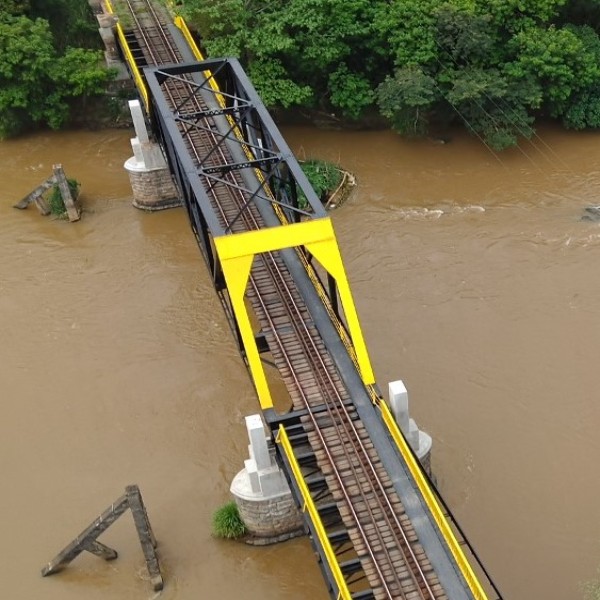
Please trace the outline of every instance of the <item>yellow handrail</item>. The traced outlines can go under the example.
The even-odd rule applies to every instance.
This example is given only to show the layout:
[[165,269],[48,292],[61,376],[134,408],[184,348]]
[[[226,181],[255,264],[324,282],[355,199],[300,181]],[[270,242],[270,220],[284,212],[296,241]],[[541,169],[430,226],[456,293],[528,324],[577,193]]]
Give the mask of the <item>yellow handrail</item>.
[[387,404],[381,398],[378,404],[383,419],[408,466],[411,473],[416,482],[418,487],[454,558],[473,595],[476,600],[489,600],[480,583],[449,525],[437,500],[434,495],[405,439],[400,430]]
[[[147,112],[149,109],[149,100],[147,88],[130,49],[121,24],[117,22],[116,27],[118,36],[127,61],[130,67],[137,87],[142,97]],[[115,12],[110,1],[111,0],[105,0],[105,5],[108,12],[115,15]]]
[[338,588],[337,600],[351,600],[351,595],[341,571],[340,567],[314,502],[311,496],[302,474],[297,460],[293,453],[293,450],[286,431],[283,425],[280,425],[276,440],[283,448],[292,470],[294,477],[302,495],[304,503],[303,511],[308,512],[322,547],[325,553],[328,564]]
[[[383,419],[408,466],[432,515],[443,535],[457,564],[476,600],[488,600],[488,599],[461,548],[433,493],[408,447],[400,431],[396,422],[384,401],[378,398],[373,386],[367,385],[367,389],[371,398],[381,411]],[[351,596],[315,505],[311,497],[295,457],[285,429],[281,424],[276,440],[283,447],[304,500],[304,510],[308,511],[326,555],[331,570],[339,590],[338,598],[350,600]],[[351,360],[359,371],[355,348],[331,307],[330,301],[315,275],[314,271],[302,254],[304,265],[315,285],[317,292],[325,304],[331,319],[349,353]],[[178,15],[174,19],[175,25],[180,29],[194,56],[201,61],[205,58],[195,41],[184,19]],[[205,76],[216,95],[218,103],[223,107],[225,103],[218,86],[210,71],[206,71]],[[283,225],[288,222],[280,208],[276,205],[275,209]],[[250,158],[254,157],[248,146],[242,142],[243,151]],[[241,142],[245,141],[238,128],[234,126],[234,133]],[[257,177],[263,181],[263,174],[256,168]],[[233,125],[233,119],[227,114],[228,121]]]
[[180,15],[176,15],[174,19],[174,23],[181,31],[193,54],[199,61],[203,61],[205,59],[204,56],[197,45],[184,19]]

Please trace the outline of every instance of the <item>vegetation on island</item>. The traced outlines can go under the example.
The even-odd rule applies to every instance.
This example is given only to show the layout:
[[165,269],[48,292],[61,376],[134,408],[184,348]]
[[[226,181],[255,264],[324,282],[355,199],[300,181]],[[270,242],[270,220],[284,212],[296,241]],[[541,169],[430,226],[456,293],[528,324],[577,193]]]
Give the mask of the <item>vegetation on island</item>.
[[514,145],[520,136],[531,137],[536,119],[553,118],[574,129],[600,127],[600,3],[595,0],[335,0],[292,0],[269,2],[262,0],[183,0],[183,12],[201,34],[208,53],[213,56],[235,56],[241,59],[268,107],[302,107],[347,120],[360,121],[376,112],[386,118],[397,132],[409,136],[420,136],[458,122],[496,150]]
[[245,525],[240,516],[238,506],[234,501],[230,501],[214,512],[212,523],[213,529],[213,533],[216,537],[230,539],[236,539],[241,537],[246,534],[247,530]]
[[[299,163],[302,169],[313,189],[323,204],[326,203],[331,193],[340,185],[343,175],[339,167],[332,163],[321,159],[310,159]],[[300,208],[304,209],[309,207],[308,201],[301,191],[298,200]]]
[[73,108],[85,98],[103,93],[113,73],[105,68],[98,27],[86,0],[0,0],[0,119],[0,138],[4,137],[38,126],[61,127],[67,122]]

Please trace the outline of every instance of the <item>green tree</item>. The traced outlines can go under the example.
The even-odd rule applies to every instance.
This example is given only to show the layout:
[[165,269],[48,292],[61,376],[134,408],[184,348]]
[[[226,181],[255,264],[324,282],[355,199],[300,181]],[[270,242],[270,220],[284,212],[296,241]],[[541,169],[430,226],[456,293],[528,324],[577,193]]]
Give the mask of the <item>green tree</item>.
[[62,107],[53,105],[52,92],[47,86],[48,76],[55,54],[50,30],[47,22],[41,19],[33,21],[24,16],[7,18],[0,22],[0,55],[4,58],[0,63],[0,136],[4,137],[20,130],[28,120],[34,123],[47,122],[57,125],[63,120]]
[[418,67],[405,67],[396,71],[393,77],[388,76],[378,89],[378,103],[382,114],[389,119],[394,129],[400,133],[411,136],[418,136],[428,132],[430,116],[439,93],[437,92],[435,80]]
[[184,6],[185,13],[203,33],[203,41],[210,55],[236,56],[241,59],[249,71],[257,88],[268,106],[316,106],[321,108],[338,110],[347,117],[356,118],[374,101],[374,82],[371,76],[374,72],[373,27],[373,3],[367,0],[293,0],[274,2],[264,2],[233,0],[188,0]]
[[64,124],[69,114],[69,99],[78,96],[100,93],[112,74],[100,66],[99,52],[81,49],[70,49],[62,56],[57,54],[48,22],[42,19],[32,20],[24,16],[16,17],[6,17],[0,21],[0,55],[4,58],[0,63],[0,137],[6,137],[34,125],[48,125],[56,129]]
[[575,90],[570,96],[568,104],[561,114],[563,123],[569,128],[580,129],[591,127],[596,128],[600,127],[600,75],[598,71],[600,64],[600,39],[595,31],[587,26],[577,26],[569,25],[569,29],[577,35],[581,41],[585,52],[585,63],[587,67],[587,75],[575,85]]
[[557,28],[552,25],[547,28],[533,28],[518,33],[510,43],[510,47],[516,58],[507,67],[507,71],[513,79],[525,81],[537,81],[544,91],[544,102],[548,113],[553,116],[560,116],[567,109],[570,99],[576,91],[592,84],[598,80],[600,69],[593,52],[589,52],[577,32],[569,28]]
[[598,30],[583,23],[590,22],[600,29],[600,4],[595,0],[404,0],[396,2],[381,0],[185,0],[186,11],[202,33],[208,52],[213,55],[236,55],[243,61],[268,106],[319,108],[358,120],[374,103],[395,129],[405,135],[423,135],[435,124],[462,121],[467,129],[495,148],[505,148],[532,134],[535,117],[546,115],[561,119],[567,126],[581,128],[599,125],[600,58]]
[[0,0],[0,18],[4,18],[8,16],[18,16],[22,15],[27,14],[30,8],[29,0]]
[[64,51],[68,46],[85,48],[100,49],[101,42],[96,21],[92,16],[90,8],[86,1],[82,0],[28,0],[30,8],[27,14],[33,19],[42,18],[48,21],[52,32],[54,44],[59,51]]
[[438,57],[438,47],[435,37],[436,10],[440,7],[440,0],[406,0],[401,2],[376,2],[374,8],[374,29],[377,33],[378,44],[389,49],[389,54],[395,68],[417,67],[429,69],[434,68]]
[[553,21],[560,13],[561,8],[566,4],[568,0],[475,0],[477,12],[489,14],[499,32],[507,34],[514,34],[528,28],[547,25]]
[[541,87],[530,79],[516,78],[506,71],[504,45],[497,42],[502,35],[497,29],[490,14],[481,14],[472,9],[458,8],[445,4],[437,11],[436,36],[440,58],[437,74],[437,83],[445,100],[458,118],[462,120],[469,131],[480,137],[493,148],[499,150],[515,144],[520,136],[529,137],[532,133],[533,118],[529,110],[538,108],[541,102]]
[[587,25],[591,27],[596,31],[600,30],[600,3],[596,0],[571,0],[565,3],[560,12],[560,21],[563,23],[569,23],[575,25]]

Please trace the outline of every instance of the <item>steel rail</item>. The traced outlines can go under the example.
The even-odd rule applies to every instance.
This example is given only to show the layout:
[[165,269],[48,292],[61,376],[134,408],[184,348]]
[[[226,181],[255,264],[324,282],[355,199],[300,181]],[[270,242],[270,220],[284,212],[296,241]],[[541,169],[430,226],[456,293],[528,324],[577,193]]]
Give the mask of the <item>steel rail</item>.
[[[290,312],[290,323],[296,331],[298,338],[303,340],[305,356],[316,367],[321,367],[314,370],[314,374],[321,379],[320,385],[322,390],[326,391],[325,377],[329,378],[329,384],[342,405],[345,415],[365,457],[365,461],[372,471],[372,481],[374,477],[380,489],[380,494],[379,498],[383,497],[387,503],[402,537],[406,548],[412,556],[406,556],[402,543],[398,543],[399,550],[404,553],[404,561],[410,571],[417,589],[421,591],[423,587],[427,590],[431,599],[435,599],[419,563],[412,549],[401,524],[386,494],[380,479],[347,410],[318,349],[304,322],[299,308],[294,300],[290,289],[276,261],[271,253],[266,253],[266,257],[272,260],[273,268],[280,278],[280,285],[275,280],[273,270],[266,265],[268,271],[273,278],[274,287],[283,303],[287,305],[288,310],[294,310],[298,319]],[[310,409],[310,401],[303,391],[301,383],[295,375],[293,367],[287,356],[284,345],[276,332],[276,326],[269,316],[267,307],[262,301],[259,290],[251,276],[250,282],[265,314],[299,392],[306,408]],[[365,535],[359,518],[355,511],[353,502],[347,494],[344,481],[339,472],[334,458],[329,450],[328,445],[320,431],[320,427],[314,416],[310,413],[315,429],[319,434],[321,443],[328,456],[329,461],[337,476],[339,485],[345,496],[346,503],[352,512],[358,529]],[[390,598],[393,597],[387,585],[387,581],[381,570],[378,560],[372,555],[373,564],[378,571],[382,586],[386,589]],[[344,443],[342,447],[357,481],[359,480],[356,466]],[[331,404],[327,403],[327,408],[340,439],[343,439],[340,430],[333,413]],[[252,212],[245,214],[246,224],[251,224],[256,229],[260,228]],[[373,522],[374,518],[366,493],[361,491],[365,504],[370,512]],[[384,539],[379,528],[376,528],[383,548],[388,552]],[[416,567],[423,580],[423,586],[417,581],[414,571]],[[389,526],[392,526],[384,506],[379,504]],[[219,205],[222,218],[228,225],[226,214]],[[310,353],[306,340],[313,345],[314,354]],[[363,540],[370,551],[371,541],[367,538]],[[289,301],[283,297],[282,288],[288,293]],[[394,563],[388,553],[388,561],[393,570]],[[303,322],[304,332],[300,331],[298,321]],[[343,416],[336,403],[337,416]],[[346,428],[345,433],[351,438],[350,432]],[[413,560],[413,567],[411,567],[409,558]],[[425,595],[421,592],[422,598],[426,600]],[[401,590],[403,584],[398,581]],[[321,364],[315,364],[318,360]]]
[[[404,544],[411,554],[410,560],[403,549],[399,539],[397,546],[403,554],[404,561],[410,572],[416,587],[421,593],[422,598],[426,599],[414,572],[414,567],[417,568],[431,599],[435,598],[396,514],[388,498],[381,480],[346,407],[322,355],[302,317],[301,310],[298,306],[275,258],[271,253],[266,253],[266,257],[261,256],[265,267],[272,279],[275,288],[290,317],[290,321],[302,343],[305,358],[315,366],[313,372],[320,388],[330,396],[332,391],[337,398],[326,400],[327,410],[341,442],[341,446],[352,470],[363,498],[373,521],[374,516],[368,499],[360,484],[357,469],[340,432],[341,423],[336,422],[334,415],[349,423],[344,432],[356,450],[360,449],[364,458],[362,467],[368,466],[371,471],[371,477],[366,473],[366,469],[361,470],[361,474],[366,475],[368,480],[376,483],[380,491],[376,496],[379,500],[379,507],[384,515],[389,527],[394,530],[380,498],[384,499],[403,538]],[[382,585],[391,599],[392,596],[378,562],[373,553],[352,501],[348,495],[344,482],[316,419],[310,410],[311,406],[310,401],[302,389],[302,384],[294,372],[293,366],[286,352],[285,345],[277,332],[277,326],[270,316],[268,307],[263,301],[257,285],[252,276],[249,281],[266,317],[298,391],[307,409],[324,450],[334,471],[346,503],[353,514],[357,529],[361,531],[363,539],[379,576]],[[150,38],[145,33],[130,1],[126,0],[129,6],[152,59],[158,64],[158,58]],[[171,53],[170,60],[178,61],[179,57],[166,35],[153,7],[147,1],[165,45]],[[260,226],[252,211],[244,211],[244,224],[258,230]],[[216,191],[212,189],[211,194],[221,213],[222,218],[227,224],[227,216],[219,201]],[[387,551],[380,529],[376,527],[390,564],[394,573],[394,563]],[[190,133],[186,132],[189,144],[197,159],[200,159]],[[303,324],[304,331],[301,331],[294,316],[294,311]],[[244,198],[242,191],[238,190],[238,195],[243,202]],[[173,90],[169,90],[169,94],[174,102]],[[283,294],[283,288],[288,293],[287,300]],[[223,159],[227,159],[220,148],[219,149]],[[352,433],[359,444],[352,441]],[[280,281],[280,286],[276,280],[276,273]],[[273,264],[269,268],[268,259]],[[401,591],[402,583],[398,580]],[[213,133],[213,141],[217,141]]]
[[[436,600],[433,593],[394,509],[386,493],[385,488],[379,476],[349,412],[325,362],[310,333],[282,273],[277,263],[273,260],[273,267],[279,278],[279,283],[273,278],[274,286],[283,303],[288,302],[283,296],[283,288],[287,292],[291,303],[290,309],[296,313],[291,315],[290,322],[298,337],[303,343],[306,357],[313,363],[315,376],[320,380],[319,385],[324,393],[335,396],[326,401],[327,410],[340,441],[344,441],[341,432],[341,423],[347,423],[344,432],[358,453],[362,452],[365,459],[363,465],[368,468],[360,472],[379,488],[380,509],[389,527],[394,530],[387,511],[391,514],[403,540],[398,539],[398,546],[403,555],[404,561],[409,567],[411,559],[427,591],[430,600]],[[344,443],[341,444],[366,506],[370,513],[373,521],[375,520],[371,505],[359,482],[358,469]],[[377,528],[382,546],[388,554],[390,566],[395,566],[390,556],[381,531]],[[411,576],[417,589],[422,589],[416,575],[411,568]],[[315,418],[312,418],[315,428],[321,430]],[[358,444],[352,442],[352,433]],[[327,446],[324,439],[321,439],[323,446]],[[308,401],[304,398],[307,408],[309,408]],[[336,421],[335,416],[340,417],[340,422]],[[427,600],[423,592],[422,599]],[[366,472],[369,469],[371,476]],[[382,575],[382,579],[385,585],[385,580]],[[402,584],[398,581],[401,589]]]

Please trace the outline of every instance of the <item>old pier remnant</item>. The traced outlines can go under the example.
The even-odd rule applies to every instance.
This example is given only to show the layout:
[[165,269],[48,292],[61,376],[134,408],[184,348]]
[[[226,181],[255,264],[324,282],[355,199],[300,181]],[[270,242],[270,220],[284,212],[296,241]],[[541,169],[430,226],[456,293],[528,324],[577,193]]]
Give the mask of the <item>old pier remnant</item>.
[[80,211],[76,205],[67,179],[61,164],[55,164],[53,167],[53,174],[44,181],[17,203],[14,207],[20,209],[26,209],[31,203],[35,204],[42,215],[47,216],[51,212],[47,202],[43,196],[48,190],[54,186],[58,186],[65,208],[67,216],[70,222],[77,221],[81,218]]
[[87,551],[106,560],[112,560],[118,558],[118,552],[97,541],[98,537],[108,529],[127,509],[131,509],[132,514],[145,558],[151,581],[154,591],[159,591],[163,589],[163,580],[156,551],[157,543],[152,530],[138,485],[131,485],[126,487],[125,493],[113,503],[41,570],[42,576],[52,575],[62,570],[83,551]]

